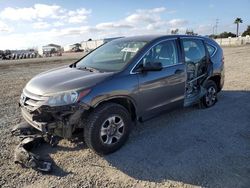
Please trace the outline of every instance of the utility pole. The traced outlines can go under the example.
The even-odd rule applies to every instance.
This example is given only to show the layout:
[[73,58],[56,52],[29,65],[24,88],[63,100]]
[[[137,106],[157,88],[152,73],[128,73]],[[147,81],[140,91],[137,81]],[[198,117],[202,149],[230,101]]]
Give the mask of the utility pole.
[[215,30],[215,35],[217,35],[218,28],[219,20],[220,19],[216,19]]

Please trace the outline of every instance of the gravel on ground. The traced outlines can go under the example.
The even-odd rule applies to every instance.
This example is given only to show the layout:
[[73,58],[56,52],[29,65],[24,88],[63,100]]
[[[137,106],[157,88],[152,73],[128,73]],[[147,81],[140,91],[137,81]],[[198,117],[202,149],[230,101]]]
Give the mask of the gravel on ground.
[[47,154],[55,162],[53,172],[49,174],[43,174],[30,169],[23,168],[13,163],[13,152],[19,140],[11,136],[10,131],[14,125],[23,121],[18,106],[19,97],[25,84],[35,75],[43,71],[59,66],[69,64],[81,56],[75,56],[36,60],[10,62],[0,62],[0,165],[0,187],[129,187],[233,187],[250,188],[250,46],[224,48],[226,75],[224,88],[219,94],[219,101],[214,107],[202,110],[195,107],[180,109],[166,113],[156,118],[135,126],[127,143],[118,152],[105,156],[99,156],[86,147],[83,142],[71,142],[67,140],[62,140],[58,147],[52,148],[48,145],[43,145],[38,151],[43,154]]

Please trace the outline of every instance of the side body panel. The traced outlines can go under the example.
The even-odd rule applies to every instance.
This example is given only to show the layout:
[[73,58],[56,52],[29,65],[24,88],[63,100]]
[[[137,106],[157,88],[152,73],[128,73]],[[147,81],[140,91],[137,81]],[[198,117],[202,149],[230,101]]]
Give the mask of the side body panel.
[[214,46],[216,49],[216,50],[212,57],[210,57],[210,59],[213,65],[213,75],[211,76],[220,76],[220,89],[222,89],[224,84],[225,75],[224,62],[223,50],[222,49],[214,40],[210,39],[205,39],[205,42],[210,45]]
[[133,103],[137,110],[139,107],[137,102],[138,100],[138,76],[136,75],[126,75],[118,73],[117,73],[108,80],[105,80],[105,82],[100,83],[95,87],[93,87],[90,93],[85,97],[84,98],[82,102],[94,108],[95,107],[101,103],[108,100],[116,98],[121,98],[126,99]]
[[141,109],[143,109],[143,113],[142,113],[145,118],[152,116],[159,113],[159,112],[164,111],[170,109],[174,107],[183,106],[184,97],[185,89],[185,83],[186,79],[185,66],[184,64],[179,64],[169,67],[167,67],[162,70],[158,72],[148,72],[139,74],[139,94],[140,96],[139,101]]
[[139,81],[139,93],[140,97],[138,102],[140,107],[143,118],[144,119],[150,118],[163,111],[168,110],[175,107],[183,107],[185,94],[186,70],[185,64],[182,63],[183,61],[181,57],[181,50],[179,44],[176,39],[172,39],[166,40],[159,41],[151,46],[153,47],[159,44],[165,43],[169,41],[176,43],[177,55],[178,59],[175,65],[166,65],[161,71],[157,71],[137,72]]

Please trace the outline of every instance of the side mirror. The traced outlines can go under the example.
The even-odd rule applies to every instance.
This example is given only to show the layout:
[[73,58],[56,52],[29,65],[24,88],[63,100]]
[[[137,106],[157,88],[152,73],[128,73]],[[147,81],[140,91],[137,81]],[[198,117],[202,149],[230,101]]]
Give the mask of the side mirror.
[[141,68],[142,73],[143,72],[148,71],[161,71],[163,69],[162,64],[163,63],[157,62],[143,62],[143,64]]

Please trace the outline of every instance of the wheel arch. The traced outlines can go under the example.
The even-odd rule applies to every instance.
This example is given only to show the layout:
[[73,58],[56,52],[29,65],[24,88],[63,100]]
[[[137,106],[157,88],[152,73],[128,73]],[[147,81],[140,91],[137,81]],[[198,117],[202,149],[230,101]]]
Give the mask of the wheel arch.
[[127,109],[131,116],[132,121],[136,121],[137,119],[137,111],[135,103],[131,98],[124,96],[116,96],[112,97],[105,99],[101,101],[100,101],[93,106],[93,108],[95,108],[101,105],[104,105],[106,103],[115,103],[120,105]]
[[208,80],[210,80],[214,81],[217,87],[219,93],[220,90],[221,92],[222,87],[221,89],[221,76],[219,75],[215,75],[211,76]]

